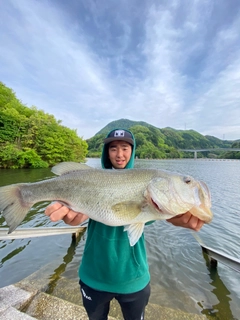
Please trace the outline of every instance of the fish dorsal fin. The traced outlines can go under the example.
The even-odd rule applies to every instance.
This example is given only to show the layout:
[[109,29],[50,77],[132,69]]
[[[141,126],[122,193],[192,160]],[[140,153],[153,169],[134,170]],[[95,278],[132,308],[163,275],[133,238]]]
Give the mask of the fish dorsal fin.
[[124,227],[124,231],[128,231],[127,232],[129,240],[131,246],[134,246],[137,242],[141,236],[143,232],[145,223],[134,223],[136,224],[131,224]]
[[51,170],[54,174],[59,175],[59,176],[67,173],[70,172],[80,170],[94,169],[93,168],[87,165],[82,163],[70,162],[62,162],[54,166]]

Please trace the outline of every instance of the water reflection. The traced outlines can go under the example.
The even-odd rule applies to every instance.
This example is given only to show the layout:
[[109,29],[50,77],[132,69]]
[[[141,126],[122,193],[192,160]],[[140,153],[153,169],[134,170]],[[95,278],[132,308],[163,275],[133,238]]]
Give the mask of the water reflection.
[[[221,278],[218,273],[217,264],[213,262],[213,264],[206,253],[203,253],[203,256],[206,262],[206,265],[208,269],[210,278],[211,278],[211,282],[210,283],[213,287],[212,293],[217,297],[218,301],[218,303],[214,305],[210,308],[208,309],[206,308],[202,310],[202,314],[206,315],[209,319],[217,319],[221,320],[226,319],[238,320],[233,315],[231,310],[230,303],[232,301],[230,297],[231,292],[229,291],[221,279]],[[199,305],[202,307],[200,302]]]
[[[7,261],[8,260],[9,260],[21,252],[29,245],[31,241],[30,240],[23,246],[21,246],[15,249],[9,253],[4,257],[0,260],[0,268],[3,264],[3,263]],[[1,248],[3,248],[2,246]]]
[[54,176],[54,174],[50,171],[52,170],[48,168],[46,169],[0,169],[0,178],[1,176],[0,182],[0,186],[1,186],[18,183],[21,182],[27,183],[29,182],[33,182],[49,178]]
[[63,263],[62,263],[55,269],[53,274],[52,275],[51,274],[49,280],[50,278],[48,289],[46,292],[50,294],[53,292],[56,286],[58,281],[61,277],[61,275],[65,272],[67,267],[69,263],[71,263],[76,253],[76,249],[78,244],[84,235],[86,230],[85,228],[77,237],[72,236],[72,241],[68,249],[67,248],[67,252],[64,256],[63,259]]

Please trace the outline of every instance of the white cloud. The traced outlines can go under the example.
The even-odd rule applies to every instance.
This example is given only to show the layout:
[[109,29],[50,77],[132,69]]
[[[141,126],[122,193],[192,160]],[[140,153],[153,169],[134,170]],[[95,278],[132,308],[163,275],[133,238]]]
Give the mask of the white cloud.
[[[217,6],[207,1],[186,1],[159,2],[152,1],[140,3],[121,2],[116,10],[108,0],[101,8],[94,1],[82,2],[72,2],[72,5],[55,1],[37,1],[23,0],[17,1],[3,2],[0,14],[0,26],[2,31],[0,37],[0,80],[13,89],[22,102],[28,105],[33,105],[55,115],[65,125],[78,130],[79,135],[88,138],[92,136],[109,122],[121,118],[146,121],[158,127],[170,126],[177,129],[191,128],[203,134],[210,134],[222,138],[223,131],[228,140],[240,138],[240,116],[239,112],[240,90],[240,38],[239,33],[240,21],[239,8],[232,9],[231,1],[227,3],[220,1]],[[231,17],[225,16],[230,11]],[[222,16],[225,20],[221,24]]]

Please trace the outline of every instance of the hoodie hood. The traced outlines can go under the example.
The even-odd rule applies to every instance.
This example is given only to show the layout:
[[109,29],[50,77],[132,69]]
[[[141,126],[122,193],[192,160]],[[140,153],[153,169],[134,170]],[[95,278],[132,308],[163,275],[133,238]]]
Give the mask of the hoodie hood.
[[131,157],[125,169],[134,167],[134,163],[136,144],[135,139],[131,131],[124,129],[114,129],[109,132],[104,140],[104,144],[102,152],[101,161],[102,168],[108,169],[112,169],[112,165],[109,159],[108,152],[108,148],[109,144],[111,141],[120,140],[125,141],[131,144],[132,146],[132,152]]

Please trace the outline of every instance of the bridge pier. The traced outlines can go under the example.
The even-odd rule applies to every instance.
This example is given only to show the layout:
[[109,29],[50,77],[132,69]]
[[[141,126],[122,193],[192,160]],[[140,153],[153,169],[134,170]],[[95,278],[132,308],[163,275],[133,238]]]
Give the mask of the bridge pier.
[[198,159],[197,158],[197,151],[194,151],[194,160]]

